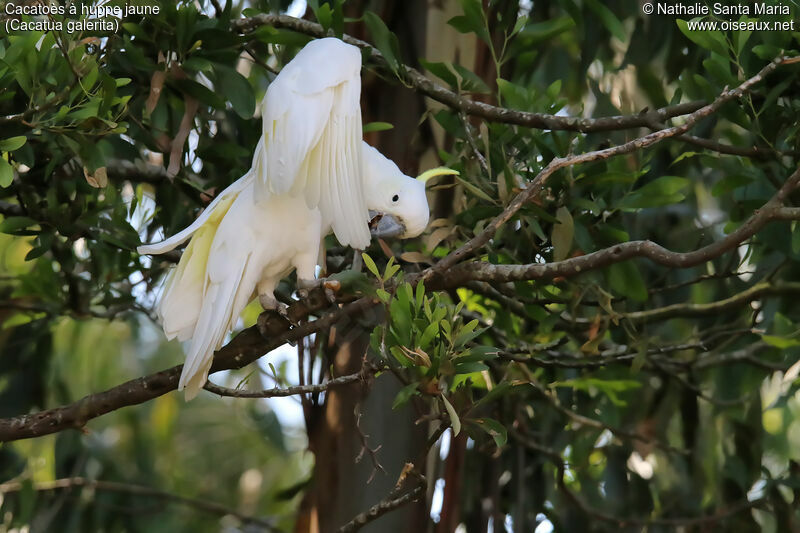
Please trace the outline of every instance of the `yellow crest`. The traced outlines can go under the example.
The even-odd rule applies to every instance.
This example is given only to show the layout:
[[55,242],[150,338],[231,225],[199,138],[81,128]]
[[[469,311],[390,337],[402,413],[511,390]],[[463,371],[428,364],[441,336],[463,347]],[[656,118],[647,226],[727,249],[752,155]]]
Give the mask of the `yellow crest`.
[[417,179],[425,183],[430,179],[437,176],[446,175],[459,175],[458,171],[444,167],[437,167],[428,170],[419,175],[416,179]]

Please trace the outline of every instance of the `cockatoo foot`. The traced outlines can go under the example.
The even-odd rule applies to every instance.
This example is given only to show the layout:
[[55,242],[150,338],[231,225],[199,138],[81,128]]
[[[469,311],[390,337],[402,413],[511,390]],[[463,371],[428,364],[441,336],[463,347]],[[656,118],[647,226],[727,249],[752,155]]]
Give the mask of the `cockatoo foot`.
[[341,283],[337,280],[327,280],[323,280],[323,285],[324,293],[328,302],[332,304],[336,303],[336,294],[341,288]]
[[322,279],[298,279],[296,285],[296,289],[297,294],[300,299],[304,299],[308,297],[310,290],[321,286],[324,280]]
[[336,302],[336,293],[341,289],[341,284],[338,280],[332,279],[320,278],[313,280],[307,280],[299,279],[297,282],[297,294],[299,298],[304,299],[308,297],[311,289],[322,288],[327,301],[332,304]]
[[281,302],[276,299],[273,295],[267,294],[260,294],[259,297],[259,302],[264,310],[273,310],[282,316],[288,319],[288,305]]

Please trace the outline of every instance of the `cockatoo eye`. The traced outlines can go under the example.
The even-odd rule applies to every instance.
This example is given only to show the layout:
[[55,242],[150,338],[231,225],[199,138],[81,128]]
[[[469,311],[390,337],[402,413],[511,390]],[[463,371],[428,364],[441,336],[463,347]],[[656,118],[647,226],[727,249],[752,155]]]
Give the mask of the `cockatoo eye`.
[[392,202],[395,203],[397,203],[399,200],[399,195],[395,194],[392,198]]

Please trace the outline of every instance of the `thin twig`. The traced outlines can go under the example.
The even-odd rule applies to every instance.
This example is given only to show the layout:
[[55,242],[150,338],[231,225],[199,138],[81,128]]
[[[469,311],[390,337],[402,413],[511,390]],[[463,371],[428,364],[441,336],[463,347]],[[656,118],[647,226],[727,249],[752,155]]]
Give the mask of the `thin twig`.
[[337,530],[340,533],[349,533],[357,531],[367,524],[388,513],[402,506],[417,500],[425,492],[425,487],[420,485],[402,496],[394,498],[386,498],[366,511],[357,515],[349,522]]
[[[243,514],[232,508],[213,502],[183,496],[146,486],[112,481],[92,480],[80,477],[71,477],[33,484],[33,490],[39,492],[59,490],[66,490],[74,488],[89,488],[102,491],[116,492],[157,498],[183,504],[201,511],[220,516],[230,515],[235,517],[244,523],[260,526],[266,531],[281,531],[266,519]],[[21,482],[9,482],[0,484],[0,494],[6,494],[20,492],[27,486]]]
[[261,398],[284,397],[296,395],[302,395],[322,392],[332,388],[343,386],[364,380],[366,375],[373,374],[378,370],[369,369],[362,372],[338,377],[330,380],[324,383],[293,386],[286,388],[274,388],[257,391],[234,389],[220,386],[208,381],[204,387],[208,391],[221,396],[241,398]]

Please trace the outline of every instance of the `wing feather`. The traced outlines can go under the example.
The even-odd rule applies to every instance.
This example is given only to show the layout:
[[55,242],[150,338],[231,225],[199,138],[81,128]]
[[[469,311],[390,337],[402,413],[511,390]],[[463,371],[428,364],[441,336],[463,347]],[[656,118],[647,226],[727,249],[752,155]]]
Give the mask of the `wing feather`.
[[318,207],[323,214],[323,224],[332,228],[337,238],[342,244],[364,249],[369,242],[368,216],[361,170],[361,142],[360,79],[361,55],[357,48],[332,37],[311,42],[286,66],[271,84],[262,104],[263,135],[254,157],[253,170],[256,177],[256,198],[261,199],[270,194],[303,194],[310,209]]

